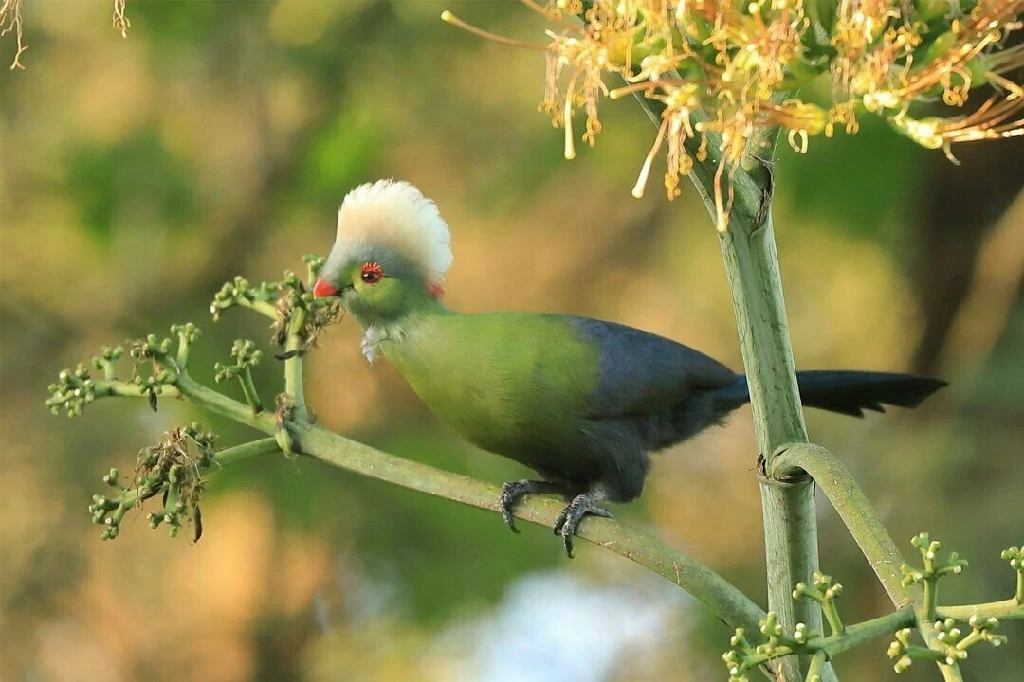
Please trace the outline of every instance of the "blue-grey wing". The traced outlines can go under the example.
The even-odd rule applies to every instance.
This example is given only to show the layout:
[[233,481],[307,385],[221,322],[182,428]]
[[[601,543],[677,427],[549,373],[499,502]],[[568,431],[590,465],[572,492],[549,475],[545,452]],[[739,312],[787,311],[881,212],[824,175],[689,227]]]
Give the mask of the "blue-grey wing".
[[676,342],[654,334],[615,323],[575,316],[574,322],[583,338],[597,345],[599,352],[599,379],[588,417],[596,419],[612,419],[624,416],[650,414],[672,408],[697,391],[718,389],[735,383],[739,377],[733,371],[706,355]]

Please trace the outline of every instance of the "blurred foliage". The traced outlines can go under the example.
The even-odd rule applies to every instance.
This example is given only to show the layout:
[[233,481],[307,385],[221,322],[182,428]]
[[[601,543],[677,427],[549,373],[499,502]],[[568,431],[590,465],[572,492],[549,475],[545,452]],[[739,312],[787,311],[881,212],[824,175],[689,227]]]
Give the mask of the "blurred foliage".
[[[569,163],[559,153],[560,134],[534,112],[544,58],[487,44],[441,23],[438,2],[278,0],[264,3],[128,2],[129,38],[111,31],[106,3],[30,4],[25,71],[4,74],[0,87],[0,336],[0,536],[3,680],[285,680],[502,679],[511,670],[528,679],[719,679],[726,629],[641,569],[592,549],[568,565],[539,527],[514,537],[495,517],[300,460],[268,459],[227,470],[209,483],[203,540],[194,547],[128,519],[122,539],[101,544],[85,508],[111,460],[129,467],[139,449],[170,428],[200,418],[185,403],[97,405],[73,423],[51,416],[42,404],[55,372],[123,339],[190,319],[205,329],[192,355],[196,368],[226,360],[233,337],[268,338],[263,322],[231,313],[212,324],[204,312],[219,283],[239,273],[254,281],[302,267],[300,255],[330,248],[336,203],[353,184],[385,175],[409,179],[437,201],[453,228],[455,263],[447,285],[451,306],[464,310],[526,309],[594,315],[663,333],[739,367],[739,355],[715,232],[691,190],[669,207],[658,192],[636,202],[627,195],[652,130],[633,101],[607,104],[602,144]],[[860,135],[780,159],[776,228],[798,366],[903,369],[914,357],[928,314],[918,303],[931,281],[908,267],[918,261],[936,279],[966,256],[978,264],[940,342],[938,371],[954,385],[920,410],[854,420],[809,412],[812,437],[843,456],[902,544],[924,526],[971,561],[970,569],[944,587],[944,599],[974,601],[1007,596],[1013,584],[998,549],[1019,540],[1024,315],[1021,192],[1001,219],[956,226],[978,234],[978,251],[931,252],[916,218],[936,187],[935,168],[901,138],[866,125]],[[643,500],[617,512],[709,563],[763,604],[764,578],[751,416],[743,411],[726,427],[658,457]],[[368,367],[358,352],[358,329],[345,320],[307,361],[310,402],[325,425],[402,456],[495,482],[523,473],[515,464],[473,450],[443,431],[385,362]],[[822,567],[847,587],[843,616],[851,622],[885,612],[887,602],[842,524],[822,505]],[[1008,648],[974,654],[964,667],[969,678],[1010,682],[1024,664],[1024,627],[1007,623]],[[459,16],[515,37],[533,37],[544,23],[511,3],[464,3]],[[892,679],[884,641],[838,659],[839,673],[849,679]],[[944,198],[985,216],[989,180],[1015,171],[986,161],[982,144],[969,192]],[[253,371],[257,387],[268,396],[278,371],[270,358]],[[224,445],[249,437],[241,427],[213,419]],[[933,679],[922,665],[899,679]],[[0,41],[0,62],[13,56],[14,45]]]

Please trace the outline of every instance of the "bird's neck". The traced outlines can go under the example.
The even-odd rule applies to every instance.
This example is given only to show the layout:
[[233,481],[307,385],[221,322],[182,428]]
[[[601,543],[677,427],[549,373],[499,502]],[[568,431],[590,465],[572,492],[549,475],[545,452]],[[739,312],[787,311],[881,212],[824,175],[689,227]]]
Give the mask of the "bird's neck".
[[404,308],[401,314],[385,317],[372,316],[353,314],[364,331],[360,346],[361,353],[372,363],[375,358],[378,347],[383,341],[391,345],[400,345],[419,336],[430,327],[430,322],[438,317],[458,314],[448,309],[439,299],[432,296],[426,296],[412,301],[410,305]]

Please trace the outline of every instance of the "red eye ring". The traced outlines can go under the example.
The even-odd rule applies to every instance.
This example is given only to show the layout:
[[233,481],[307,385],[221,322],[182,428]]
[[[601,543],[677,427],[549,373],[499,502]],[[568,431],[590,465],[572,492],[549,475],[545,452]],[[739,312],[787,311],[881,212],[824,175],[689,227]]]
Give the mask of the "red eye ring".
[[373,285],[377,283],[385,276],[383,270],[379,264],[375,261],[365,263],[362,267],[360,277],[364,283]]

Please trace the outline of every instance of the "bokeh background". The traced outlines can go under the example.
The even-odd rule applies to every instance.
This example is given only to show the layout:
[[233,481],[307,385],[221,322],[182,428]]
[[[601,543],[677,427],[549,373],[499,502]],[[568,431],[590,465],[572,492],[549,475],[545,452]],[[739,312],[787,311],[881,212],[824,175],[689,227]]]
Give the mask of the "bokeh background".
[[[137,517],[114,542],[101,542],[85,510],[110,465],[130,470],[136,452],[174,426],[199,418],[231,445],[253,434],[167,400],[156,415],[141,401],[102,401],[74,421],[48,415],[45,387],[61,368],[88,359],[100,347],[191,319],[205,331],[193,365],[206,381],[236,336],[268,337],[263,321],[237,312],[214,325],[205,312],[218,284],[236,274],[269,280],[332,244],[336,205],[353,185],[385,176],[408,179],[437,201],[453,228],[455,262],[447,283],[449,305],[464,311],[507,309],[586,314],[638,326],[693,345],[739,368],[738,345],[715,232],[693,189],[670,205],[654,183],[643,201],[628,195],[654,132],[632,100],[605,104],[599,144],[570,163],[561,158],[561,136],[537,110],[543,74],[543,55],[490,44],[438,21],[442,8],[506,35],[542,41],[543,20],[515,3],[363,0],[127,3],[132,26],[125,41],[111,29],[109,2],[27,2],[25,70],[0,75],[2,152],[0,470],[1,679],[34,681],[461,680],[719,680],[729,633],[694,601],[638,566],[585,544],[571,563],[545,528],[509,534],[496,517],[302,460],[268,457],[211,476],[200,544],[152,531]],[[919,409],[856,420],[809,412],[811,437],[837,452],[856,475],[903,548],[918,530],[928,530],[972,562],[965,576],[942,583],[946,603],[1006,598],[1014,581],[998,550],[1022,542],[1024,488],[1024,149],[1019,141],[959,148],[959,168],[865,118],[859,136],[815,141],[805,156],[783,150],[778,167],[777,234],[797,366],[916,370],[948,378],[953,385]],[[750,413],[743,410],[726,426],[658,456],[643,499],[618,516],[697,556],[765,604],[763,547]],[[345,320],[306,362],[309,397],[323,424],[397,454],[497,483],[524,473],[517,465],[474,450],[441,429],[386,362],[369,367],[358,353],[358,329]],[[820,507],[822,567],[845,585],[843,613],[848,622],[887,612],[886,599],[840,522],[823,501]],[[964,666],[970,680],[1018,681],[1024,661],[1024,627],[1008,622],[1009,646],[995,652],[980,646]],[[893,679],[881,640],[837,660],[845,680]],[[270,359],[256,373],[265,396],[278,392],[278,373]],[[920,664],[903,679],[935,679],[935,669]],[[0,43],[0,64],[15,53],[10,35]]]

